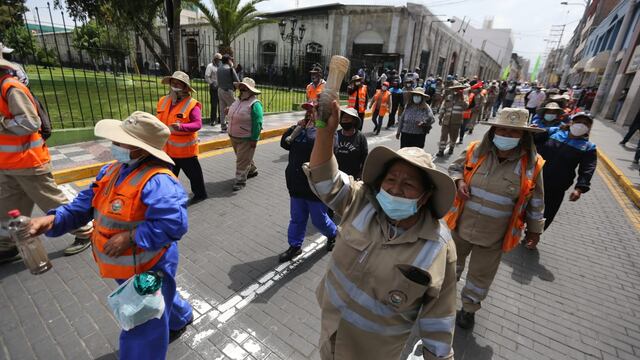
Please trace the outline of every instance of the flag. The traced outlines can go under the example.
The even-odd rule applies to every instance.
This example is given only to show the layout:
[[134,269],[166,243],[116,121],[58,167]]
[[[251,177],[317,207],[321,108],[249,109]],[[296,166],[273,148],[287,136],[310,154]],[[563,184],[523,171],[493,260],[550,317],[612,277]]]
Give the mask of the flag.
[[531,74],[530,80],[531,82],[535,82],[537,78],[540,68],[540,67],[541,58],[539,54],[535,63],[534,68]]
[[509,76],[510,72],[510,63],[503,71],[502,75],[501,76],[501,80],[507,80]]

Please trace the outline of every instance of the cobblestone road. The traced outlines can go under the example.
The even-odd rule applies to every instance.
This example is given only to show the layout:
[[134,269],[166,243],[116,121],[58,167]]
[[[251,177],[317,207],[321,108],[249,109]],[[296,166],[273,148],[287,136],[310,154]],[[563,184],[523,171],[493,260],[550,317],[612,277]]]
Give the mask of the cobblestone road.
[[[218,151],[202,160],[210,199],[189,209],[190,230],[180,243],[181,261],[177,283],[181,292],[195,307],[197,319],[184,335],[170,346],[169,359],[317,359],[320,321],[314,291],[328,264],[323,240],[310,226],[304,258],[292,264],[277,266],[277,254],[286,248],[289,201],[284,179],[287,154],[272,140],[259,145],[256,158],[260,173],[242,192],[232,193],[234,157],[229,151]],[[478,315],[475,329],[469,332],[457,331],[454,345],[457,359],[640,359],[640,233],[628,217],[639,214],[622,195],[610,189],[610,180],[599,173],[594,179],[593,190],[576,203],[565,203],[553,225],[544,235],[538,253],[517,249],[505,257],[489,296]],[[67,236],[46,242],[55,267],[41,276],[31,276],[20,262],[0,267],[0,359],[117,359],[118,327],[105,304],[106,295],[115,287],[112,281],[99,279],[89,251],[74,257],[64,257],[61,252],[71,239]],[[371,147],[380,143],[397,148],[398,144],[389,131],[373,138]],[[427,151],[436,152],[437,126],[427,140]],[[479,127],[471,138],[478,138],[483,127]],[[446,166],[446,158],[439,165]]]

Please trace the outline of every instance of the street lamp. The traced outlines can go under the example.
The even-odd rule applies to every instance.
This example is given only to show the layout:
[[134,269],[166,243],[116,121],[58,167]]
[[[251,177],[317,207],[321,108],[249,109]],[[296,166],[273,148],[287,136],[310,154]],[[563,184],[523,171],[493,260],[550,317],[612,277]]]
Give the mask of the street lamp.
[[[298,29],[298,35],[296,35],[296,29],[298,21],[295,17],[287,19],[282,19],[278,24],[280,31],[281,38],[285,42],[290,41],[290,51],[289,66],[293,67],[293,48],[295,43],[301,43],[303,38],[306,31],[306,27],[302,23]],[[289,73],[289,91],[292,87],[293,74],[290,68]],[[286,34],[287,20],[291,25],[290,32]]]

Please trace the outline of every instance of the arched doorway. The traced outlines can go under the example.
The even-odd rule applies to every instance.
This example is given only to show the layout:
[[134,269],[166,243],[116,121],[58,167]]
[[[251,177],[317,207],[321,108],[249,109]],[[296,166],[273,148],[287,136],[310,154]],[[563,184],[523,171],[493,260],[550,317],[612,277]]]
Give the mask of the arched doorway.
[[448,73],[446,74],[454,75],[455,73],[458,56],[457,52],[454,51],[451,56],[450,64],[449,66]]

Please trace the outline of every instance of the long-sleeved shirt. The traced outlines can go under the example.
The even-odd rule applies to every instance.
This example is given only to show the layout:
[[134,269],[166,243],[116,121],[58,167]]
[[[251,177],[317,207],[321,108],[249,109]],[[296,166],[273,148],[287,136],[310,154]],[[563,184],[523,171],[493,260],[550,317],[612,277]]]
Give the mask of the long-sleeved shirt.
[[217,74],[218,66],[214,65],[213,63],[209,63],[206,68],[205,73],[205,79],[207,83],[214,86],[218,86]]
[[533,109],[537,108],[543,103],[546,98],[546,94],[544,92],[537,90],[539,91],[534,91],[529,94],[528,99],[526,106],[526,108],[530,108]]
[[[201,110],[200,106],[195,106],[191,111],[189,115],[189,122],[185,123],[181,123],[178,130],[185,132],[196,132],[202,128],[202,123]],[[173,108],[174,105],[170,105],[170,109]]]
[[538,152],[546,161],[544,168],[544,178],[545,188],[555,189],[565,191],[572,185],[575,178],[577,168],[577,180],[575,188],[580,190],[584,193],[590,190],[590,184],[597,165],[597,154],[596,145],[592,143],[586,138],[574,138],[570,136],[568,131],[556,127],[548,128],[546,133],[540,135],[547,136],[538,148]]
[[[188,221],[186,208],[187,196],[181,184],[175,178],[165,174],[157,174],[146,183],[141,192],[141,201],[148,207],[145,214],[145,220],[138,225],[135,232],[134,240],[137,246],[146,250],[157,250],[180,239],[188,231]],[[55,215],[54,225],[45,235],[51,237],[61,236],[71,230],[81,227],[93,219],[92,203],[94,192],[92,183],[88,188],[80,192],[76,198],[70,203],[49,211],[48,215]],[[152,160],[148,158],[130,166],[122,166],[116,185],[120,184],[132,171],[144,161]],[[97,176],[96,181],[104,176],[107,166],[101,169]]]
[[[424,134],[428,132],[426,128],[430,128],[435,121],[435,118],[431,109],[428,105],[424,107],[413,105],[408,105],[399,118],[397,133],[399,134],[403,133],[416,134]],[[424,123],[424,126],[420,125]]]
[[[521,153],[515,152],[507,158],[500,161],[495,146],[491,142],[487,133],[482,141],[474,150],[475,154],[486,154],[486,158],[477,170],[469,185],[470,199],[465,201],[463,210],[459,217],[455,231],[461,238],[471,243],[481,246],[490,247],[503,240],[509,224],[510,219],[519,196],[521,179]],[[533,233],[542,233],[544,225],[544,186],[541,172],[538,178],[530,200],[526,206],[526,214],[525,218],[527,230]],[[463,175],[467,151],[466,149],[449,167],[449,174],[455,180],[463,179]],[[532,158],[535,153],[529,153],[528,168],[532,168],[533,164]]]
[[452,342],[455,325],[456,299],[455,273],[456,251],[447,226],[431,216],[430,210],[423,210],[417,223],[399,235],[391,236],[391,224],[375,198],[378,189],[339,172],[336,160],[333,156],[330,161],[313,168],[306,163],[303,167],[312,188],[321,200],[341,216],[341,225],[327,273],[319,284],[316,296],[321,308],[321,342],[335,336],[335,359],[394,359],[398,357],[416,322],[424,349],[423,358],[429,360],[453,359]]

